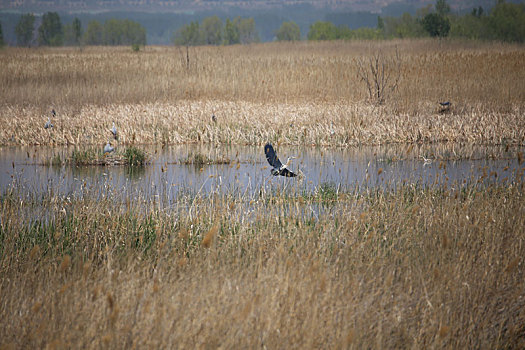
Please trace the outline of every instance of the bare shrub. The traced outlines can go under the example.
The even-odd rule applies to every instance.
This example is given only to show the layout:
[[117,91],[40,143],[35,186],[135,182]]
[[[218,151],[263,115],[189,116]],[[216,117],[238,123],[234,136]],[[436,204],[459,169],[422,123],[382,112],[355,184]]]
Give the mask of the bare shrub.
[[385,55],[382,51],[377,51],[366,58],[357,58],[357,73],[359,80],[365,83],[369,96],[370,100],[378,104],[383,104],[388,94],[396,91],[402,75],[401,58],[396,46],[395,54],[390,56]]

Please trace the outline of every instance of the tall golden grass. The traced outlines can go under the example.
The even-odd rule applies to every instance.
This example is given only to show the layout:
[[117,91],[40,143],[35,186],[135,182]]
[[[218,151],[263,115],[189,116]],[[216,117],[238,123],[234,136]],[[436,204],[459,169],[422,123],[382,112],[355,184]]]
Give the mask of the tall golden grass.
[[477,187],[473,185],[456,190],[437,187],[402,186],[393,191],[376,190],[328,194],[310,196],[267,194],[246,199],[230,194],[209,197],[183,197],[165,209],[152,201],[117,203],[109,196],[101,200],[87,190],[79,200],[48,194],[44,198],[18,197],[16,189],[3,195],[0,201],[2,216],[0,274],[0,346],[20,348],[68,347],[73,348],[182,348],[522,348],[525,344],[524,255],[525,211],[522,182],[505,186]]
[[[340,146],[392,142],[415,142],[453,141],[475,143],[523,143],[525,87],[525,50],[519,45],[451,41],[407,40],[376,43],[358,41],[321,43],[274,43],[240,46],[190,48],[190,60],[187,66],[185,52],[175,47],[149,47],[143,52],[132,52],[129,48],[41,49],[8,48],[0,53],[0,119],[5,126],[0,132],[0,144],[99,144],[106,141],[112,122],[122,131],[126,142],[149,143],[218,142],[260,144],[272,138],[284,143]],[[368,91],[357,75],[358,62],[377,52],[386,57],[392,57],[397,50],[401,58],[401,79],[397,90],[388,94],[384,105],[378,107],[368,100]],[[44,131],[42,127],[53,107],[58,113],[54,129]],[[439,114],[438,101],[452,101],[451,113]],[[210,121],[213,113],[217,116],[217,124]]]

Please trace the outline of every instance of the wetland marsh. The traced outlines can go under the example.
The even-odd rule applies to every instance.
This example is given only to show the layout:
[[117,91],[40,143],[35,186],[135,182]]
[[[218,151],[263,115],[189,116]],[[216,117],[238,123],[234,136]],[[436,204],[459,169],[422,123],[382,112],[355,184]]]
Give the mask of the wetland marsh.
[[[33,348],[519,348],[525,345],[525,296],[523,287],[525,246],[524,150],[525,142],[525,52],[523,46],[473,42],[408,40],[383,42],[279,43],[240,46],[191,48],[189,65],[178,48],[150,47],[139,53],[123,48],[6,49],[0,53],[0,120],[4,126],[0,132],[0,347]],[[380,50],[386,56],[401,52],[402,79],[381,105],[367,99],[367,92],[357,74],[357,62]],[[291,167],[301,178],[272,177],[262,149],[265,142],[272,142],[282,160],[296,155]],[[131,146],[145,152],[146,161],[137,167],[105,160],[121,158]],[[100,158],[114,122],[120,135],[110,158]],[[53,128],[43,129],[52,108],[57,111]],[[440,111],[438,101],[451,100],[451,110]]]

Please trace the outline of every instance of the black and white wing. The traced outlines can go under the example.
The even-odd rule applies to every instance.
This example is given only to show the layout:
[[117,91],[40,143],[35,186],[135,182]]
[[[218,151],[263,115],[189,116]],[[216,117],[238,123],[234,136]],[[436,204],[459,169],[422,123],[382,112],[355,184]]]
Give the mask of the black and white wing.
[[281,176],[290,177],[295,177],[298,175],[294,173],[293,172],[286,168],[285,168],[281,170],[280,173]]
[[272,145],[268,143],[264,146],[264,151],[267,159],[270,165],[274,168],[279,169],[283,166],[281,162],[278,158],[276,154]]

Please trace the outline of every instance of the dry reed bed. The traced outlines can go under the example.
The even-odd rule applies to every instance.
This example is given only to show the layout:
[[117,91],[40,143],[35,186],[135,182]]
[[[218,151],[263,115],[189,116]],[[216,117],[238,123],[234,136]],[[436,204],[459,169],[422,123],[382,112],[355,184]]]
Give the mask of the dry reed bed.
[[[152,47],[136,54],[127,48],[43,49],[6,49],[0,55],[0,118],[4,125],[0,139],[0,144],[60,144],[86,142],[80,138],[87,134],[90,142],[99,143],[105,139],[112,120],[125,130],[129,141],[135,132],[135,141],[140,143],[171,142],[209,142],[262,143],[270,138],[293,144],[304,143],[342,146],[355,143],[407,142],[443,140],[482,143],[498,143],[505,138],[514,143],[523,143],[525,87],[525,51],[522,46],[484,43],[471,43],[451,41],[409,40],[375,43],[363,42],[307,43],[282,44],[277,43],[242,46],[191,48],[188,67],[184,50],[166,47]],[[357,74],[358,62],[380,51],[384,57],[392,57],[397,49],[401,56],[401,80],[397,91],[386,95],[386,105],[376,108],[367,101],[367,91]],[[58,111],[60,128],[50,137],[41,129],[52,107]],[[452,100],[451,114],[439,115],[437,101]],[[215,112],[219,118],[218,127],[212,127],[210,117]],[[337,135],[329,133],[332,124]]]
[[[504,113],[484,111],[481,106],[462,113],[438,114],[433,106],[428,106],[429,114],[410,115],[406,113],[392,114],[388,107],[380,107],[359,103],[273,103],[238,101],[196,101],[182,100],[174,104],[157,103],[132,105],[124,104],[110,104],[102,106],[89,105],[75,110],[63,110],[53,119],[54,129],[44,130],[43,125],[48,118],[35,107],[0,107],[0,117],[8,127],[0,130],[0,145],[104,145],[111,136],[109,130],[114,122],[119,132],[121,144],[174,144],[198,142],[204,143],[263,144],[268,141],[294,145],[341,146],[395,143],[415,143],[455,142],[473,144],[525,144],[525,115],[519,107]],[[211,114],[216,114],[217,122],[212,122]]]
[[[405,186],[393,192],[333,193],[326,202],[323,196],[306,197],[265,194],[246,203],[231,195],[202,198],[183,197],[169,209],[160,209],[151,201],[143,209],[135,203],[117,204],[110,199],[98,200],[86,192],[82,200],[52,196],[44,197],[39,221],[27,220],[41,200],[19,199],[16,191],[4,194],[0,203],[2,215],[0,334],[1,344],[19,347],[136,347],[359,348],[435,348],[517,348],[525,346],[524,244],[525,210],[522,183],[501,187],[467,187],[460,191]],[[306,215],[320,203],[324,214],[317,219]]]

